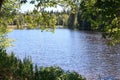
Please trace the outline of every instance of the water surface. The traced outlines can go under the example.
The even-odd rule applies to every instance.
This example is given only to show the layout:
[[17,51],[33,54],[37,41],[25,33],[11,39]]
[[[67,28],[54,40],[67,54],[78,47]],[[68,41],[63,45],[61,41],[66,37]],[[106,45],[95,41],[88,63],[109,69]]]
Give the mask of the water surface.
[[49,32],[42,32],[39,30],[16,30],[9,34],[9,37],[15,39],[14,45],[15,46],[8,49],[8,52],[13,51],[14,51],[16,56],[22,59],[26,56],[31,56],[32,59],[34,64],[36,64],[40,66],[51,66],[55,65],[59,66],[65,70],[69,70],[78,72],[89,80],[96,80],[96,78],[102,77],[113,76],[119,79],[120,79],[120,53],[118,48],[116,48],[108,47],[102,39],[100,33],[87,32],[83,31],[76,31],[65,29],[57,29],[55,33]]

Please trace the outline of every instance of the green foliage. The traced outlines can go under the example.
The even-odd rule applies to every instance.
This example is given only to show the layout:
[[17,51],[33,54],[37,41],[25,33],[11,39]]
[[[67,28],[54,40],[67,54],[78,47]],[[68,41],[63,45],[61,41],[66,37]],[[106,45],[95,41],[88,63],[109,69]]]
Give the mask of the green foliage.
[[24,21],[24,25],[25,23],[28,30],[29,29],[40,28],[42,30],[46,30],[44,29],[49,30],[53,30],[57,27],[55,26],[56,24],[56,16],[54,15],[52,15],[47,12],[39,12],[33,11],[33,13],[31,12],[32,13],[28,13],[23,16],[24,18],[23,17]]
[[33,67],[32,69],[33,66],[31,62],[32,61],[26,58],[22,61],[21,60],[16,58],[13,53],[11,55],[7,55],[6,51],[2,49],[0,51],[0,79],[5,80],[10,80],[8,79],[14,80],[18,80],[16,79],[21,80],[25,80],[25,78],[29,79],[29,77],[30,79],[33,72]]
[[[62,4],[66,7],[71,7],[71,13],[72,15],[76,15],[78,12],[76,11],[79,11],[82,16],[82,17],[85,21],[86,22],[90,23],[93,30],[98,30],[102,32],[103,32],[103,37],[107,39],[111,42],[112,40],[112,44],[116,43],[120,43],[120,6],[120,1],[118,0],[81,0],[82,1],[78,0],[31,0],[30,3],[35,5],[35,9],[27,15],[19,14],[19,8],[22,4],[27,2],[27,0],[4,0],[4,1],[0,10],[0,44],[5,46],[6,43],[10,41],[8,40],[7,42],[7,37],[6,33],[8,32],[7,28],[9,24],[12,24],[15,19],[17,24],[17,25],[19,29],[23,29],[24,27],[24,25],[26,25],[25,27],[29,28],[27,29],[39,28],[42,30],[48,29],[46,30],[52,30],[54,31],[56,24],[56,16],[54,15],[52,15],[46,12],[43,12],[44,9],[48,7],[56,7],[57,4]],[[73,22],[72,20],[76,21],[77,20],[75,19],[71,19],[72,23]],[[63,21],[63,22],[67,20],[65,19],[61,20]],[[76,23],[78,22],[74,22]],[[3,37],[4,35],[4,39]],[[5,39],[6,37],[6,41]]]
[[[4,33],[0,33],[0,48],[6,48],[10,46],[11,44],[9,43],[13,41],[11,40],[8,38],[7,39],[7,34],[6,33],[2,34]],[[2,29],[3,31],[3,28]]]
[[[52,30],[52,32],[55,28],[56,20],[56,16],[48,14],[49,13],[43,13],[42,10],[43,7],[52,6],[57,3],[54,2],[56,1],[49,1],[50,3],[47,2],[43,0],[36,0],[38,4],[36,4],[36,7],[34,11],[29,13],[28,15],[23,15],[23,14],[19,12],[19,9],[22,4],[22,3],[26,3],[28,1],[24,0],[26,1],[22,0],[20,3],[20,0],[4,0],[2,4],[2,7],[0,7],[1,8],[0,11],[0,47],[4,47],[5,48],[10,46],[11,41],[12,40],[8,39],[7,34],[9,32],[8,29],[8,25],[12,25],[15,20],[17,22],[15,22],[16,24],[18,29],[24,29],[22,28],[27,27],[29,29],[38,28],[38,27],[42,30]],[[30,3],[34,4],[34,0]],[[27,26],[24,26],[25,25]]]
[[58,80],[58,79],[64,72],[61,68],[57,67],[42,67],[36,71],[35,74],[38,76],[35,76],[36,80],[39,80],[37,79],[42,80],[49,80],[47,79],[52,80]]
[[[69,14],[66,13],[66,12],[55,12],[51,14],[54,14],[56,16],[56,25],[62,25],[64,27],[67,26],[67,22],[68,22]],[[50,12],[51,13],[51,12]]]
[[66,72],[64,71],[59,67],[38,67],[37,65],[34,67],[30,58],[26,58],[22,60],[24,61],[22,61],[19,59],[15,57],[13,53],[9,55],[6,52],[6,50],[0,49],[0,80],[85,80],[82,76],[75,72],[68,72],[70,71]]
[[66,72],[65,74],[61,75],[60,80],[87,80],[85,78],[81,78],[83,77],[78,74],[79,73],[73,72],[68,72],[70,71]]
[[112,43],[119,43],[120,41],[120,26],[119,28],[120,24],[120,0],[82,0],[81,4],[80,5],[81,8],[80,9],[84,20],[85,17],[85,19],[87,18],[89,22],[91,22],[92,29],[102,31],[103,33],[103,37],[107,38],[108,40],[108,37],[110,41],[115,41]]
[[19,4],[18,0],[4,0],[4,1],[0,10],[1,10],[0,13],[0,48],[5,48],[10,46],[10,44],[11,40],[9,38],[8,40],[7,34],[9,31],[7,28],[9,23],[10,24],[11,24],[13,19],[14,19],[15,15],[17,11],[17,9],[18,9],[20,4]]

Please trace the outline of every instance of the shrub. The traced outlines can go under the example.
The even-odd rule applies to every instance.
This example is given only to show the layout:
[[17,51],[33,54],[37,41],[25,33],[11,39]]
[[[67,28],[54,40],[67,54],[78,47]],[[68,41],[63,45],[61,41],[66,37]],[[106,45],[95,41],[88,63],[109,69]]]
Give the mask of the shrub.
[[10,55],[9,56],[6,52],[6,50],[0,49],[0,80],[85,80],[82,76],[75,72],[70,72],[68,71],[66,72],[59,67],[54,66],[52,67],[39,67],[36,65],[34,69],[33,66],[31,59],[27,58],[24,58],[23,61],[15,57],[13,53]]

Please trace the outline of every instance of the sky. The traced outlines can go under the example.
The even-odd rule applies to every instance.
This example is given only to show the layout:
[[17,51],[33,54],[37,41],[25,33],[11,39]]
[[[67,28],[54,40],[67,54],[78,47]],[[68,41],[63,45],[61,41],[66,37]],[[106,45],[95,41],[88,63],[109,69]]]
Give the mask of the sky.
[[34,9],[34,5],[27,3],[25,4],[23,4],[20,9],[21,12],[25,12],[30,11]]
[[[25,3],[27,4],[23,4],[20,9],[21,13],[22,12],[32,11],[34,9],[34,5],[29,3]],[[64,9],[60,6],[58,4],[56,8],[54,7],[49,7],[44,10],[48,11],[52,11],[50,10],[57,11],[61,12],[61,11]]]

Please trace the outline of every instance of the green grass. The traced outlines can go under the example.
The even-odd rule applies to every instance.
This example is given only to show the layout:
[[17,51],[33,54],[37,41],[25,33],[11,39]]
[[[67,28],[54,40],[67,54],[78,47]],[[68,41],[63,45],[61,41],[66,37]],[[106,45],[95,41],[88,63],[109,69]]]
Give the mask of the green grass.
[[59,67],[54,66],[48,67],[39,67],[36,65],[37,66],[33,66],[32,60],[28,58],[24,58],[23,61],[15,57],[13,53],[10,54],[12,55],[8,55],[6,52],[6,50],[0,49],[0,80],[84,80],[86,79],[82,77],[82,76],[75,72],[65,71]]

